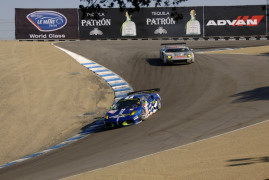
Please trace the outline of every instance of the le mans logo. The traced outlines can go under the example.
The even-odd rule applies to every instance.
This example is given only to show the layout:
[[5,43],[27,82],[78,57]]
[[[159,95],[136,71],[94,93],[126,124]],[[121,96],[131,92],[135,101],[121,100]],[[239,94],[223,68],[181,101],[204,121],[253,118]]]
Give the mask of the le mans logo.
[[60,29],[64,27],[67,23],[67,19],[64,15],[54,11],[36,11],[27,15],[26,17],[39,31],[46,32],[55,31]]

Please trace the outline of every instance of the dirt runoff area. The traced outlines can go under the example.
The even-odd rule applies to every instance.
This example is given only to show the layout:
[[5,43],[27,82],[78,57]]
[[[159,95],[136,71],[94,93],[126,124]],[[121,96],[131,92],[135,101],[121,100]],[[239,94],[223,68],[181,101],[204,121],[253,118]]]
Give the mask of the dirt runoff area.
[[237,54],[254,55],[263,55],[268,56],[269,54],[269,46],[260,46],[256,47],[242,48],[237,49],[223,50],[217,51],[213,51],[203,52],[206,54]]
[[[52,46],[50,42],[29,42],[7,41],[0,41],[0,125],[0,166],[27,155],[35,153],[55,145],[80,132],[82,127],[87,125],[96,120],[96,118],[103,116],[113,102],[114,98],[114,93],[104,80],[99,77],[82,66],[69,56],[60,50]],[[82,116],[86,113],[94,113],[89,116]]]
[[[187,180],[187,179],[194,180],[220,180],[234,179],[245,180],[265,180],[269,179],[269,119],[268,121],[249,127],[219,136],[184,146],[176,148],[141,158],[125,162],[108,167],[85,173],[66,178],[66,180],[78,180],[91,179],[100,180],[104,179],[119,180],[165,180],[176,180],[180,179]],[[233,50],[213,52],[214,54],[218,53],[223,54],[250,54],[254,55],[258,54],[267,55],[269,54],[269,46],[265,46],[263,47],[256,47]]]

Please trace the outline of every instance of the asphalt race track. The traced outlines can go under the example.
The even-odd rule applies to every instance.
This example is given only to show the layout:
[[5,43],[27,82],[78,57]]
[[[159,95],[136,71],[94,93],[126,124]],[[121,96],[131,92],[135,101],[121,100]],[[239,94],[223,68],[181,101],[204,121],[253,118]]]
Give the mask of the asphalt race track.
[[[151,88],[161,88],[162,109],[144,122],[134,126],[91,134],[87,137],[68,146],[15,165],[0,169],[0,179],[23,179],[27,180],[48,179],[57,179],[118,163],[193,142],[230,131],[268,119],[269,115],[268,109],[269,105],[269,75],[268,71],[269,63],[268,54],[257,56],[241,55],[195,54],[195,64],[185,65],[164,66],[159,57],[160,43],[172,41],[143,40],[124,41],[83,41],[58,43],[57,45],[86,57],[110,69],[122,77],[136,90]],[[219,48],[230,48],[268,45],[269,41],[189,41],[187,45],[197,51]]]

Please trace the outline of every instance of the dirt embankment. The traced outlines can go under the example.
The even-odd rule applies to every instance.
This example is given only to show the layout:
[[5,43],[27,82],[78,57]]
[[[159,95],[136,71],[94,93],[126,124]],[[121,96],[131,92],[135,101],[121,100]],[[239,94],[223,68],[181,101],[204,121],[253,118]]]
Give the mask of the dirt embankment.
[[[95,118],[102,116],[113,102],[114,94],[112,90],[103,79],[100,78],[82,66],[66,54],[53,46],[48,42],[29,42],[7,41],[0,41],[0,100],[0,150],[0,165],[4,164],[22,157],[45,149],[63,141],[75,134],[80,132],[80,128],[96,120]],[[96,113],[91,116],[79,116],[85,113]]]
[[216,51],[212,51],[206,52],[204,53],[211,54],[237,54],[254,55],[261,55],[268,56],[269,54],[269,46],[259,46],[257,47],[253,47],[245,48],[226,50]]

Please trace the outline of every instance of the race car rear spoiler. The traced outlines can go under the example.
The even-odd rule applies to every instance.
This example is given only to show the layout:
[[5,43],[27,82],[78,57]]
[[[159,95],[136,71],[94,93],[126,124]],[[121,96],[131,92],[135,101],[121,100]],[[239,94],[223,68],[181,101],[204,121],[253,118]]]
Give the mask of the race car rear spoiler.
[[149,93],[153,93],[161,91],[160,90],[160,88],[153,88],[155,89],[151,89],[136,91],[130,92],[127,94],[128,96],[132,94],[136,94]]
[[184,42],[180,43],[165,43],[160,45],[178,45],[187,44]]

